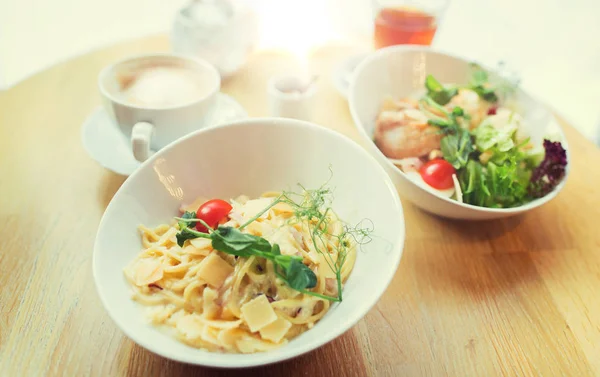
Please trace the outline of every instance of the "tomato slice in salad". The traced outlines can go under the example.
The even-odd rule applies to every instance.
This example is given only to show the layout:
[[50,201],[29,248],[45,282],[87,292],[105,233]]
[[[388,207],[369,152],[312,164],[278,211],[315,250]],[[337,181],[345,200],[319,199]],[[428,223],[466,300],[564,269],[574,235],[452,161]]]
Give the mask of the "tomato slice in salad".
[[422,178],[427,184],[436,189],[441,190],[448,189],[454,187],[454,183],[452,178],[452,174],[456,174],[456,171],[450,163],[442,159],[434,159],[423,165],[419,171]]
[[[202,220],[209,226],[214,229],[218,225],[220,221],[226,218],[229,213],[232,209],[231,204],[226,201],[219,199],[213,199],[206,202],[199,207],[196,216],[198,219]],[[200,232],[208,233],[208,230],[202,223],[198,222],[196,224],[196,229]]]

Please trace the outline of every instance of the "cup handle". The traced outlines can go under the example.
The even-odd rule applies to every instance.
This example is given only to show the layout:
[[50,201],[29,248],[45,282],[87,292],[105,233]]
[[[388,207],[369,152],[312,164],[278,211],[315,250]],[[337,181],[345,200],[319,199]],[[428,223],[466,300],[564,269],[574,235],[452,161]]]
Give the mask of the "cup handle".
[[132,129],[131,142],[133,154],[136,160],[143,162],[150,157],[151,153],[150,147],[154,126],[147,122],[137,122]]

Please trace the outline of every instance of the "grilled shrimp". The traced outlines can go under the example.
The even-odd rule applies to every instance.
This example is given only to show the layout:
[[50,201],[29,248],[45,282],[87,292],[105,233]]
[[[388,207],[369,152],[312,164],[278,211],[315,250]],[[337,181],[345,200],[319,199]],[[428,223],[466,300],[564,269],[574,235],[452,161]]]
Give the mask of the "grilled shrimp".
[[400,110],[384,110],[378,116],[376,123],[374,138],[375,143],[385,156],[394,159],[402,159],[410,157],[418,157],[426,155],[432,151],[440,148],[441,135],[438,128],[427,123],[427,115],[412,106],[399,106]]
[[486,117],[491,106],[488,102],[480,98],[478,94],[474,91],[469,89],[460,89],[457,95],[452,98],[446,107],[450,110],[457,106],[462,108],[471,118],[469,123],[470,129],[477,127],[485,117]]

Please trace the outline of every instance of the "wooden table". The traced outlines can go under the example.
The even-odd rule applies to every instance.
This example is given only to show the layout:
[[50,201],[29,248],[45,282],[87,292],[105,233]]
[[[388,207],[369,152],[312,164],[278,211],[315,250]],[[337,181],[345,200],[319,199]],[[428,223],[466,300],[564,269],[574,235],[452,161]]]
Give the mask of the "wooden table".
[[[102,168],[84,152],[80,139],[80,126],[87,115],[100,103],[95,78],[102,67],[127,54],[168,49],[165,37],[154,37],[92,53],[52,68],[33,77],[0,96],[0,376],[159,376],[223,376],[232,375],[281,376],[499,376],[600,376],[600,168],[600,151],[565,123],[565,129],[572,152],[572,173],[564,191],[552,203],[525,215],[501,221],[479,222],[456,222],[433,217],[405,202],[407,236],[404,256],[395,278],[377,306],[356,326],[336,340],[307,355],[276,365],[244,371],[216,370],[177,363],[159,357],[134,344],[112,323],[98,299],[91,274],[92,247],[97,226],[106,206],[125,178]],[[253,116],[266,115],[265,85],[268,76],[294,67],[293,59],[280,53],[266,52],[255,55],[241,72],[223,84],[223,91],[235,97]],[[351,47],[331,46],[316,52],[310,64],[322,74],[317,122],[357,138],[345,100],[331,87],[331,70],[340,58],[352,53]]]

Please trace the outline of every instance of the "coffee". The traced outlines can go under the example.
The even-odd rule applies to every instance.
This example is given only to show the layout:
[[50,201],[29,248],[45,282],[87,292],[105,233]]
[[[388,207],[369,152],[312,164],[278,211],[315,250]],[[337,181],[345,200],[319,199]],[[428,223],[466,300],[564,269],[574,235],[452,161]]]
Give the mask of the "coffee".
[[153,152],[164,147],[173,141],[199,129],[211,125],[215,118],[213,116],[219,96],[220,76],[217,70],[206,61],[172,54],[159,53],[135,56],[121,60],[103,69],[100,73],[98,81],[100,90],[104,98],[107,112],[124,136],[130,139],[134,157],[140,162],[146,160]]
[[120,90],[119,96],[123,102],[133,105],[157,108],[169,107],[186,104],[206,96],[213,89],[210,77],[206,77],[203,73],[184,66],[168,65],[156,65],[140,67],[129,74],[119,77]]

